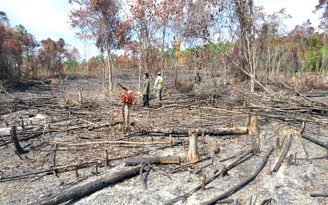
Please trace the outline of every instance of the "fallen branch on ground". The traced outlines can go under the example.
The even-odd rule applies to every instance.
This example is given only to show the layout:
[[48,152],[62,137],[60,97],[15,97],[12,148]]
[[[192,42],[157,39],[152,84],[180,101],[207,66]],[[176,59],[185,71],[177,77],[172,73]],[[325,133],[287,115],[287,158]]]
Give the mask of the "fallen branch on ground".
[[272,172],[277,172],[279,169],[283,161],[286,157],[289,150],[291,146],[292,138],[292,134],[290,134],[288,138],[288,140],[280,155],[275,164],[273,167]]
[[228,197],[242,188],[252,181],[253,181],[263,168],[268,160],[269,156],[272,152],[274,148],[271,146],[263,158],[261,163],[257,170],[249,177],[244,180],[235,186],[229,189],[223,193],[216,197],[202,204],[205,205],[214,204],[218,201],[224,199]]
[[84,168],[89,167],[95,164],[97,162],[95,161],[89,161],[91,162],[87,162],[71,164],[59,166],[54,166],[48,169],[45,169],[36,171],[28,172],[20,174],[14,175],[4,176],[0,177],[0,182],[7,181],[9,181],[22,178],[25,177],[36,175],[43,173],[49,174],[47,173],[53,173],[55,170],[58,174],[59,173],[66,171],[70,171],[74,170],[78,168]]
[[328,197],[328,193],[310,193],[310,196],[313,197]]

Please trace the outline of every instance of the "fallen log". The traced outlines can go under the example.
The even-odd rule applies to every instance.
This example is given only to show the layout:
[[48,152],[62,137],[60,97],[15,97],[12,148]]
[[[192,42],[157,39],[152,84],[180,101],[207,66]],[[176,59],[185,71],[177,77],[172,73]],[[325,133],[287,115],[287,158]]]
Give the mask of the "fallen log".
[[31,204],[34,205],[53,205],[62,203],[67,201],[72,200],[88,195],[106,187],[110,185],[113,185],[126,179],[128,179],[135,176],[139,174],[142,165],[140,165],[129,169],[117,172],[109,176],[103,177],[93,182],[88,183],[86,184],[60,193],[43,199],[41,199]]
[[145,163],[154,164],[180,164],[181,162],[181,161],[180,157],[176,156],[172,156],[174,157],[161,157],[143,158],[138,157],[136,158],[131,158],[126,161],[125,166],[133,166]]
[[[206,129],[198,129],[197,134],[197,136],[201,136],[202,134],[214,136],[234,135],[243,135],[248,134],[248,128],[246,127],[235,127],[231,128],[226,128]],[[191,129],[172,129],[174,130],[166,129],[155,129],[151,130],[141,130],[138,135],[156,135],[163,136],[163,135],[167,136],[171,135],[185,137],[189,136],[189,130]]]
[[245,186],[256,178],[256,177],[263,168],[268,160],[269,156],[272,152],[274,148],[271,146],[263,158],[261,163],[257,170],[250,176],[235,186],[229,189],[223,193],[216,197],[210,200],[203,203],[203,205],[216,204],[217,201],[224,199],[241,189],[241,188]]
[[104,144],[121,144],[144,145],[150,145],[163,144],[167,144],[167,142],[141,142],[123,141],[95,141],[91,142],[87,142],[74,144],[68,144],[64,142],[48,142],[51,144],[57,144],[61,146],[83,146],[87,145]]
[[[248,128],[244,127],[235,127],[233,128],[220,128],[212,129],[200,130],[200,129],[195,133],[200,136],[202,134],[214,136],[233,135],[243,135],[248,134]],[[168,134],[171,134],[184,135],[188,136],[189,132],[188,130],[180,129],[176,130],[170,130]]]
[[272,172],[277,172],[279,169],[283,161],[286,157],[289,150],[291,146],[292,139],[292,135],[290,134],[288,138],[288,140],[285,147],[283,149],[281,153],[274,166],[273,167]]

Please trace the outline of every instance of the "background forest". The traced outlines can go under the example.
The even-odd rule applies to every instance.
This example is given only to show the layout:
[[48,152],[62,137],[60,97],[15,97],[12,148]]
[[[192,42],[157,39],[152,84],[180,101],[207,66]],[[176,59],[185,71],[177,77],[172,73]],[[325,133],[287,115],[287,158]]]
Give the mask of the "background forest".
[[189,70],[195,72],[199,72],[203,75],[224,76],[224,83],[228,83],[232,80],[251,80],[251,88],[253,92],[256,84],[267,83],[278,79],[303,78],[304,73],[324,74],[328,64],[327,24],[328,18],[328,1],[319,0],[314,12],[322,12],[320,28],[314,28],[309,20],[297,26],[290,31],[286,31],[285,20],[291,18],[284,9],[272,14],[267,14],[261,6],[254,5],[253,0],[206,0],[202,1],[168,0],[156,1],[150,0],[121,1],[117,0],[69,0],[77,8],[69,13],[71,26],[75,29],[79,38],[84,39],[93,39],[99,51],[99,55],[86,59],[81,60],[79,50],[65,43],[65,39],[46,39],[39,41],[21,25],[10,26],[10,16],[6,15],[5,11],[0,11],[0,79],[27,80],[56,75],[74,74],[103,75],[103,83],[109,90],[113,90],[113,77],[117,73],[127,70],[133,70],[139,73],[139,79],[144,71],[151,72],[172,70],[176,71]]

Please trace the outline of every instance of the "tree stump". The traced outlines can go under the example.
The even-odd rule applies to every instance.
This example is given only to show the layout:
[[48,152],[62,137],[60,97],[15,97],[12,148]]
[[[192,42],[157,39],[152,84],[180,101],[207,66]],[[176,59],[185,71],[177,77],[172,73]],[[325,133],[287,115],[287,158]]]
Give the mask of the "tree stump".
[[249,117],[248,126],[249,134],[257,134],[258,132],[257,117],[257,115],[253,114],[252,113]]
[[120,97],[122,104],[123,102],[122,113],[124,122],[123,127],[123,133],[125,134],[129,132],[130,130],[130,108],[134,103],[134,96],[132,92],[130,91],[126,91],[126,92],[121,94]]
[[198,140],[197,130],[192,130],[194,131],[189,131],[189,148],[188,153],[186,157],[186,161],[191,162],[199,160],[198,143],[197,138]]
[[123,127],[123,133],[125,134],[129,132],[130,126],[129,128],[130,120],[130,111],[129,107],[131,107],[126,103],[124,103],[122,110],[123,118],[124,122]]
[[81,103],[82,103],[82,93],[81,88],[78,88],[78,102]]
[[257,122],[257,115],[253,114],[252,113],[249,117],[248,126],[249,135],[251,138],[251,143],[253,147],[254,145],[255,151],[254,149],[255,153],[259,154],[260,152],[260,143],[259,132],[259,128]]

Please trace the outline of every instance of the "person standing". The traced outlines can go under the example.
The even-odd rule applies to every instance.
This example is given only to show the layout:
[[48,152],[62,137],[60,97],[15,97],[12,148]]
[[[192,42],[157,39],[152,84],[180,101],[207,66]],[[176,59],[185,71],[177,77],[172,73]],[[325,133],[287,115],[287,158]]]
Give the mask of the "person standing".
[[158,73],[157,77],[155,81],[154,88],[156,91],[157,95],[157,99],[161,101],[162,100],[162,96],[163,82],[163,77],[161,76],[161,72],[158,72]]
[[146,73],[144,75],[143,91],[143,104],[144,108],[145,106],[149,107],[149,96],[150,92],[149,81],[149,75],[150,74]]
[[197,71],[196,76],[194,80],[195,84],[199,85],[202,81],[202,79],[198,72]]

